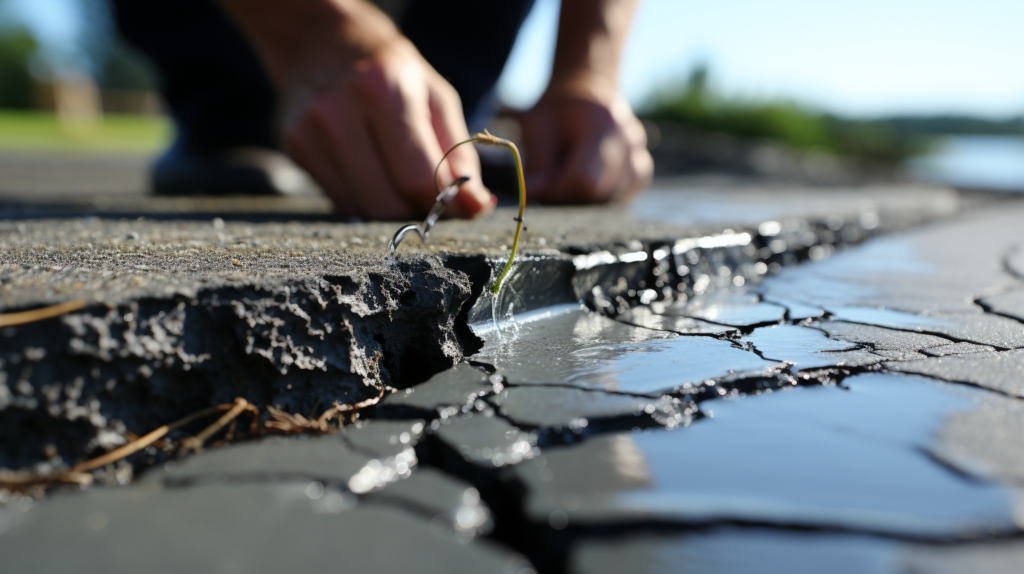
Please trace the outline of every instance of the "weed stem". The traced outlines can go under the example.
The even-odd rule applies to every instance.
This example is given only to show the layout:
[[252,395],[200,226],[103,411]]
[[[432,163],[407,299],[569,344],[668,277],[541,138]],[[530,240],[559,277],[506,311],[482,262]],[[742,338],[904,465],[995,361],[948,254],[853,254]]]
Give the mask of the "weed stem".
[[[523,219],[526,201],[525,180],[520,152],[515,144],[508,140],[494,136],[485,129],[483,133],[479,133],[466,140],[456,143],[446,152],[438,164],[438,169],[447,156],[455,149],[464,144],[471,143],[504,147],[510,150],[513,154],[516,166],[519,190],[519,209],[516,229],[509,258],[504,267],[490,288],[492,294],[497,295],[506,276],[512,268],[516,255],[521,234],[523,230]],[[435,169],[435,182],[437,177],[437,169]]]

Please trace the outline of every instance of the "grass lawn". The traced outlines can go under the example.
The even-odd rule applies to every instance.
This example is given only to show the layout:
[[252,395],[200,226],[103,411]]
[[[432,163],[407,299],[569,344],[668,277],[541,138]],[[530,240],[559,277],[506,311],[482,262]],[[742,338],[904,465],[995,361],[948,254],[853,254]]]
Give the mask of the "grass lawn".
[[54,114],[13,110],[0,110],[0,151],[96,153],[124,153],[149,155],[159,152],[171,141],[174,131],[168,118],[119,115],[107,115],[93,124],[63,125]]

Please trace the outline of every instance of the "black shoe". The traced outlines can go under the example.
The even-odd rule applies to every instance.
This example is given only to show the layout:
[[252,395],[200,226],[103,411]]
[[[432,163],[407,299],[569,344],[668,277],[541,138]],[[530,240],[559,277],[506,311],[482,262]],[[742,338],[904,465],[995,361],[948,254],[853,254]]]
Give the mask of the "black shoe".
[[157,160],[151,172],[151,186],[156,195],[170,196],[205,195],[258,195],[262,196],[312,194],[318,193],[318,189],[306,173],[297,166],[281,152],[263,147],[238,147],[221,150],[200,152],[188,150],[177,145]]

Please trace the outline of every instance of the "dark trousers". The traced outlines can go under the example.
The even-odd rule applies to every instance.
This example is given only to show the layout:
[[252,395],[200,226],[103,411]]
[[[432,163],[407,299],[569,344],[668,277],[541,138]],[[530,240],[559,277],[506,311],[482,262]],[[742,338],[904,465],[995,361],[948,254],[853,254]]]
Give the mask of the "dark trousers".
[[[216,150],[238,146],[278,147],[274,124],[276,96],[260,63],[241,33],[212,0],[110,0],[116,24],[123,37],[149,57],[159,76],[161,92],[178,129],[178,145],[197,150]],[[476,132],[495,110],[494,87],[519,31],[535,0],[410,0],[399,27],[437,71],[453,85],[461,97],[468,125]],[[281,2],[282,10],[287,10],[287,2]]]

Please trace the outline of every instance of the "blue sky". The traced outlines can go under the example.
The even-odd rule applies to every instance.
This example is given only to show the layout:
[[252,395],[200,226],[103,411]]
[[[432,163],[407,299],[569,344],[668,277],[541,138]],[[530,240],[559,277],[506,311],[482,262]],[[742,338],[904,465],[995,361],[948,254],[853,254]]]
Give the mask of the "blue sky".
[[[787,98],[848,115],[867,116],[895,113],[971,113],[995,117],[1024,114],[1024,34],[1019,30],[1024,19],[1024,0],[642,0],[623,61],[620,85],[633,105],[642,105],[652,93],[683,79],[695,63],[705,61],[712,67],[713,83],[725,93],[738,96]],[[558,8],[557,0],[538,0],[538,4],[519,40],[499,87],[504,100],[518,107],[528,106],[543,89],[550,66]]]
[[[713,84],[723,92],[735,96],[788,98],[847,115],[866,116],[896,113],[970,113],[995,117],[1024,114],[1024,34],[1019,30],[1024,19],[1023,0],[643,0],[624,57],[620,82],[626,96],[635,105],[642,105],[655,92],[681,81],[696,62],[707,62],[712,68]],[[500,94],[510,104],[524,108],[539,96],[546,82],[553,50],[559,0],[539,0],[517,43],[516,49],[499,85]],[[76,0],[7,0],[19,18],[28,20],[54,51],[69,51],[80,21]]]

